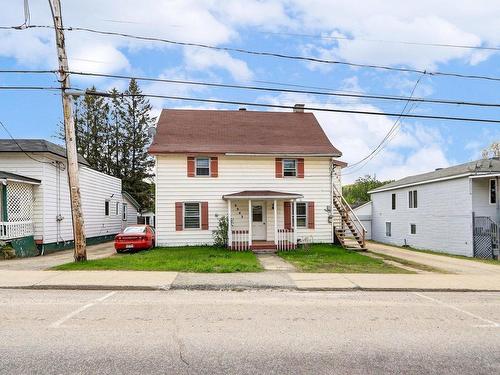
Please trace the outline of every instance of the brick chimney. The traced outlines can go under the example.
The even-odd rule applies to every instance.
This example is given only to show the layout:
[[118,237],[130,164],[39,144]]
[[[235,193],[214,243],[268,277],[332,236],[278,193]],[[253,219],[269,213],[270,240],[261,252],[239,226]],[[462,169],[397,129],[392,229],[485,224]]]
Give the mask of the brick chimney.
[[304,111],[305,104],[295,104],[293,110],[293,112],[301,113],[305,112]]

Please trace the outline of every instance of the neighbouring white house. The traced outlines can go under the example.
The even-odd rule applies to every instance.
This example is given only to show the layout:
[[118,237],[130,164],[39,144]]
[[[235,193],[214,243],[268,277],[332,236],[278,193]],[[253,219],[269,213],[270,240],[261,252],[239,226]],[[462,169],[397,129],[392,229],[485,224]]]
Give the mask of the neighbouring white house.
[[[65,149],[48,141],[35,139],[24,139],[20,140],[0,139],[0,240],[12,241],[18,255],[33,255],[48,253],[73,246],[73,233],[67,175],[67,163]],[[136,210],[124,216],[123,209],[128,200],[123,198],[121,180],[90,168],[86,160],[79,156],[79,176],[87,243],[92,244],[108,240],[121,231],[125,221],[138,215]]]
[[[161,246],[200,245],[213,243],[213,230],[217,229],[220,218],[226,216],[231,224],[228,233],[228,247],[238,250],[281,249],[294,249],[298,243],[333,243],[336,238],[346,246],[364,247],[364,233],[356,232],[355,225],[346,214],[338,213],[346,206],[341,196],[340,170],[346,164],[338,160],[342,153],[332,145],[313,114],[304,112],[303,105],[296,105],[294,112],[271,112],[239,110],[163,110],[159,119],[155,136],[149,151],[156,159],[156,242]],[[351,244],[346,234],[352,226]]]
[[372,212],[371,203],[370,201],[359,205],[352,207],[352,212],[351,216],[356,215],[358,219],[364,227],[366,231],[366,236],[364,237],[368,240],[371,239]]
[[139,213],[141,209],[140,205],[134,197],[126,191],[122,191],[122,208],[121,212],[122,216],[122,231],[125,227],[138,224]]
[[372,240],[398,245],[406,245],[419,249],[425,249],[472,257],[490,258],[498,257],[499,242],[500,204],[499,192],[500,162],[498,158],[475,161],[447,168],[441,168],[431,172],[404,178],[370,191],[372,204],[365,206],[371,209]]
[[139,223],[149,225],[153,227],[155,227],[155,213],[151,211],[144,211],[146,212],[141,212],[139,217],[138,220]]

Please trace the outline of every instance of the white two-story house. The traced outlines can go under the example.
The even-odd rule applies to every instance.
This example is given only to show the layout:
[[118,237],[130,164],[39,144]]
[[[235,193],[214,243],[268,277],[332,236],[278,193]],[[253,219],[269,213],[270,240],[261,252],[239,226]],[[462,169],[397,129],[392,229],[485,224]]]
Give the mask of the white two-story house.
[[159,119],[155,137],[149,150],[156,160],[156,217],[157,245],[164,246],[199,245],[214,243],[212,231],[217,228],[220,218],[226,216],[231,224],[228,233],[228,247],[236,250],[259,249],[293,249],[300,242],[332,243],[335,237],[334,223],[343,221],[334,208],[339,204],[341,166],[346,165],[337,159],[342,155],[331,143],[313,114],[305,112],[299,104],[293,112],[268,112],[240,110],[163,110]]

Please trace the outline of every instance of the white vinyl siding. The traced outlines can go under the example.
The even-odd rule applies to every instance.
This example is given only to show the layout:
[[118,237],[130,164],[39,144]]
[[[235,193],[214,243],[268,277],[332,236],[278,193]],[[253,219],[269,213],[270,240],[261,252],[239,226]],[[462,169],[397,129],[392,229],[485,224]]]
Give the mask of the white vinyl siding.
[[[418,209],[410,208],[410,195],[410,191],[417,191],[414,187],[404,188],[371,194],[372,206],[372,240],[384,242],[400,246],[406,244],[415,248],[446,252],[459,255],[472,256],[472,202],[469,179],[466,177],[418,185]],[[391,237],[386,237],[385,222],[391,222]],[[391,206],[392,196],[396,192],[396,199],[397,209],[393,211]],[[410,234],[410,224],[416,224],[416,234]],[[483,191],[487,192],[487,185]]]
[[[219,175],[217,179],[195,179],[186,177],[186,155],[156,155],[156,217],[157,243],[161,246],[174,246],[212,244],[213,240],[211,231],[175,231],[175,202],[208,202],[209,212],[209,228],[217,228],[218,218],[227,215],[227,202],[221,198],[224,195],[246,190],[270,190],[303,194],[302,202],[315,201],[315,229],[297,228],[297,238],[311,237],[314,242],[328,243],[332,241],[331,235],[332,231],[326,210],[330,204],[330,182],[329,173],[330,157],[306,157],[304,161],[305,167],[305,178],[275,179],[275,157],[228,156],[222,155],[218,159]],[[234,226],[243,229],[247,228],[248,200],[232,201]],[[274,239],[274,214],[271,199],[266,206],[267,239]],[[284,228],[283,209],[283,201],[278,199],[278,228]],[[337,189],[341,191],[340,180],[340,168],[336,167],[334,179]]]
[[[56,155],[39,153],[32,155],[38,162],[21,153],[1,153],[0,158],[1,170],[41,180],[41,184],[34,187],[34,210],[33,215],[35,239],[48,243],[65,242],[73,240],[73,234],[69,190],[67,176],[67,165],[65,159]],[[87,238],[115,234],[121,231],[121,216],[117,215],[105,216],[104,202],[107,198],[110,202],[110,208],[117,202],[121,202],[121,180],[80,165],[79,172],[83,214]],[[56,161],[61,163],[57,169]]]

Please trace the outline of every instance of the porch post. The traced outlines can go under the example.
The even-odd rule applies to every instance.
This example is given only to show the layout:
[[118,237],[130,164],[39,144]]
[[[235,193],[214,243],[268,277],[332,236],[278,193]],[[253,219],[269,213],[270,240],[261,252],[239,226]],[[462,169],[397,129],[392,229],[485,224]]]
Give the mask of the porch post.
[[0,221],[8,222],[7,205],[7,185],[3,185],[1,189],[0,190],[1,195],[0,197],[1,201],[0,208],[1,208],[0,213]]
[[294,199],[293,202],[293,229],[294,227],[293,235],[294,243],[296,246],[297,242],[297,210],[296,199]]
[[278,232],[277,215],[278,206],[277,205],[277,201],[275,198],[274,203],[274,242],[277,246],[278,242],[277,236]]
[[229,198],[227,201],[227,206],[228,212],[227,216],[228,224],[228,248],[231,249],[232,247],[232,228],[231,209],[231,201]]
[[252,202],[250,198],[248,201],[248,220],[249,226],[248,230],[249,236],[249,245],[251,248],[252,244],[252,219],[253,221],[252,212]]

